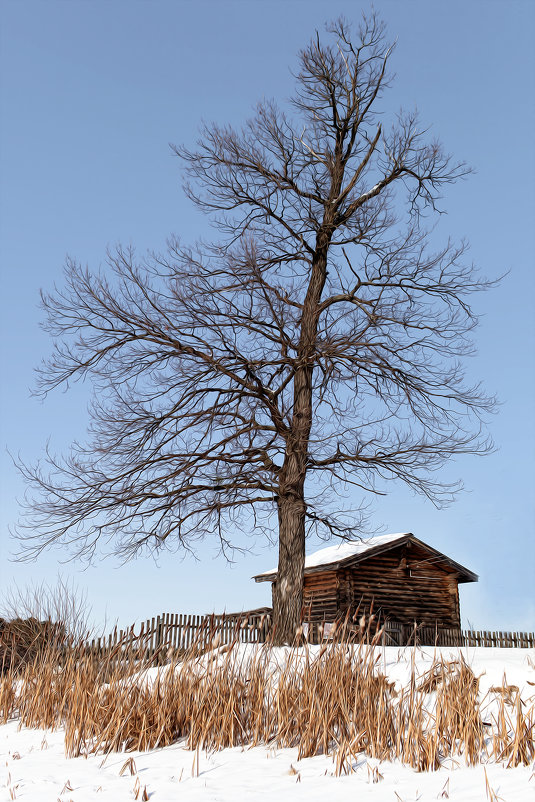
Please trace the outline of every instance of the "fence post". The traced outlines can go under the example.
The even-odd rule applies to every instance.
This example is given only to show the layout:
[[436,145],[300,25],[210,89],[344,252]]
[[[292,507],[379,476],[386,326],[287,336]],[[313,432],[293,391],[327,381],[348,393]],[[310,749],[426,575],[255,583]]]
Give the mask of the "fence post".
[[162,616],[158,615],[156,619],[155,647],[155,652],[157,656],[157,661],[159,665],[161,662],[162,656],[163,634],[163,627]]

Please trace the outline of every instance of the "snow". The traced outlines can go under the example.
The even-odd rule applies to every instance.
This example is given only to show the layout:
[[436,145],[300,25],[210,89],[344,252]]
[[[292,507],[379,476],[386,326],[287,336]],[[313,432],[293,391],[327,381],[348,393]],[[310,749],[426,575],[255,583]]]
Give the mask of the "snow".
[[[535,697],[535,650],[525,649],[474,647],[419,647],[415,650],[411,647],[380,646],[375,649],[375,670],[383,674],[400,689],[407,686],[410,681],[413,663],[418,677],[428,672],[436,659],[442,657],[445,661],[463,658],[479,679],[480,693],[482,697],[486,695],[491,687],[505,684],[516,685],[523,699]],[[295,667],[306,659],[304,650],[300,650],[297,659],[294,648],[287,646],[271,648],[269,655],[269,672],[273,680],[285,667],[288,661]],[[239,644],[235,649],[235,663],[244,667],[254,656],[259,647],[255,644]],[[146,669],[131,680],[152,684],[167,671],[168,667]],[[228,647],[223,646],[208,653],[204,658],[211,661],[214,656],[225,662]],[[311,659],[317,656],[323,648],[319,645],[309,645],[307,649]],[[205,670],[202,657],[199,664],[199,671]],[[503,682],[506,673],[507,684]]]
[[[34,802],[120,802],[133,800],[137,780],[152,802],[211,800],[230,802],[237,800],[267,800],[320,802],[346,802],[350,799],[387,802],[439,799],[444,789],[452,802],[487,802],[485,768],[491,788],[506,802],[522,802],[533,799],[535,792],[535,778],[530,779],[532,768],[507,769],[493,764],[469,768],[459,765],[432,773],[419,773],[400,764],[384,764],[363,756],[354,774],[344,777],[333,777],[334,765],[331,758],[323,756],[297,761],[297,749],[276,750],[259,747],[248,749],[235,748],[209,755],[202,752],[197,756],[179,744],[145,753],[113,754],[104,759],[99,755],[66,760],[63,756],[62,732],[18,731],[14,722],[0,728],[3,775],[0,780],[0,799],[10,800],[9,787],[15,789],[16,799]],[[119,775],[125,762],[132,755],[136,773],[132,776],[129,770]],[[14,759],[15,748],[21,759]],[[67,783],[71,789],[61,793]],[[6,787],[8,773],[11,781]]]
[[[313,553],[305,558],[305,569],[312,568],[322,565],[327,565],[341,561],[354,556],[360,555],[376,547],[408,537],[411,533],[397,533],[376,536],[372,538],[364,539],[356,541],[348,541],[342,542],[337,545],[324,548]],[[277,572],[278,568],[273,568],[268,571],[262,573],[257,576],[267,576]]]
[[[361,754],[352,775],[335,777],[332,756],[318,756],[297,761],[297,749],[274,749],[269,746],[227,749],[214,753],[187,751],[183,741],[171,746],[143,753],[93,755],[71,759],[65,759],[62,729],[51,731],[19,729],[17,720],[0,726],[0,800],[25,800],[33,802],[119,802],[141,798],[145,788],[151,802],[178,800],[230,802],[239,799],[321,802],[344,800],[371,800],[375,802],[410,802],[449,799],[453,802],[485,802],[493,798],[488,787],[504,802],[526,802],[535,798],[535,766],[508,769],[497,763],[466,767],[461,758],[450,760],[437,772],[421,773],[399,763],[380,763]],[[445,659],[462,655],[479,677],[483,694],[493,685],[502,684],[504,673],[508,683],[515,683],[526,701],[535,694],[535,655],[533,650],[468,648],[418,649],[378,648],[378,664],[395,683],[406,684],[413,662],[419,675],[428,670],[435,656],[442,654]],[[273,650],[274,665],[282,665],[290,654],[289,649]],[[131,756],[134,774],[121,770]],[[241,646],[245,660],[255,646]]]

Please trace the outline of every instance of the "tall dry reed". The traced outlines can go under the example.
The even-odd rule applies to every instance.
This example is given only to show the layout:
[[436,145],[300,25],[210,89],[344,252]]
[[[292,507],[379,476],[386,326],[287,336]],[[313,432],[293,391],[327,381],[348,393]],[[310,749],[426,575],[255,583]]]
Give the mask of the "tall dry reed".
[[523,701],[517,688],[494,689],[482,700],[478,680],[463,658],[447,661],[438,656],[429,671],[419,678],[414,664],[410,680],[405,687],[397,687],[377,668],[381,652],[376,639],[349,644],[341,637],[319,648],[307,647],[275,649],[268,645],[243,647],[236,641],[226,646],[207,650],[194,646],[185,654],[164,666],[126,641],[104,655],[95,655],[80,641],[52,645],[24,667],[4,666],[0,687],[0,722],[16,717],[24,726],[50,728],[64,727],[66,752],[70,756],[98,752],[145,750],[173,743],[183,737],[190,749],[218,750],[230,746],[264,744],[297,748],[299,758],[332,753],[338,775],[352,772],[361,753],[380,760],[398,759],[421,771],[438,769],[444,759],[455,755],[470,764],[491,760],[504,761],[510,766],[529,764],[535,756],[535,708],[532,699]]

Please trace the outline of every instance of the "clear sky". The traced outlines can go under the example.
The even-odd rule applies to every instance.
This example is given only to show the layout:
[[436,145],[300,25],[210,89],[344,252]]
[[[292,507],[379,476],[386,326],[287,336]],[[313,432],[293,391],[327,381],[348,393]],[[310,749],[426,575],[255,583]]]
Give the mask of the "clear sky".
[[[293,89],[292,69],[298,49],[335,14],[355,20],[369,4],[334,0],[150,0],[1,0],[1,381],[2,507],[0,537],[1,586],[53,580],[59,572],[86,591],[97,621],[107,618],[127,624],[164,612],[232,611],[270,604],[269,584],[256,585],[249,577],[276,564],[276,547],[260,543],[232,566],[217,556],[216,545],[205,540],[195,559],[171,555],[120,566],[109,558],[90,568],[62,563],[62,553],[52,550],[31,564],[9,562],[14,547],[7,528],[16,521],[24,487],[6,451],[36,460],[48,440],[58,452],[84,435],[89,388],[81,386],[41,401],[30,396],[33,369],[51,348],[47,337],[39,328],[38,291],[60,281],[66,254],[97,268],[108,246],[133,243],[139,251],[161,248],[171,232],[190,242],[207,231],[207,223],[182,195],[180,166],[168,143],[193,143],[201,120],[241,124],[259,99],[275,97],[282,106]],[[462,478],[467,489],[453,506],[440,511],[402,487],[392,486],[389,496],[374,505],[373,523],[393,532],[410,531],[480,575],[479,584],[461,586],[462,622],[481,629],[535,629],[535,427],[534,423],[535,285],[535,103],[535,4],[530,0],[409,1],[376,0],[375,5],[397,45],[391,64],[397,78],[385,101],[386,111],[417,106],[423,119],[455,157],[469,162],[477,172],[448,191],[439,233],[470,239],[472,258],[490,278],[510,271],[499,288],[475,300],[483,319],[477,334],[478,355],[470,361],[469,374],[499,396],[502,405],[490,425],[498,450],[487,458],[460,458],[444,472],[445,478]]]

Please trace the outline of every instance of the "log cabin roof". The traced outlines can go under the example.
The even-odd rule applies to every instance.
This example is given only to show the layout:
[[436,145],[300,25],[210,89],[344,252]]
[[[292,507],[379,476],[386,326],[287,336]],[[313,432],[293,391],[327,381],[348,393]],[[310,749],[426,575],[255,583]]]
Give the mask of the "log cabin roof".
[[[477,582],[479,576],[417,538],[411,533],[397,533],[381,535],[355,541],[344,541],[336,545],[321,549],[305,557],[305,575],[356,565],[364,560],[394,548],[411,543],[428,553],[429,557],[427,561],[437,564],[449,572],[457,573],[459,582]],[[255,582],[275,581],[277,577],[277,569],[275,568],[254,576]]]

